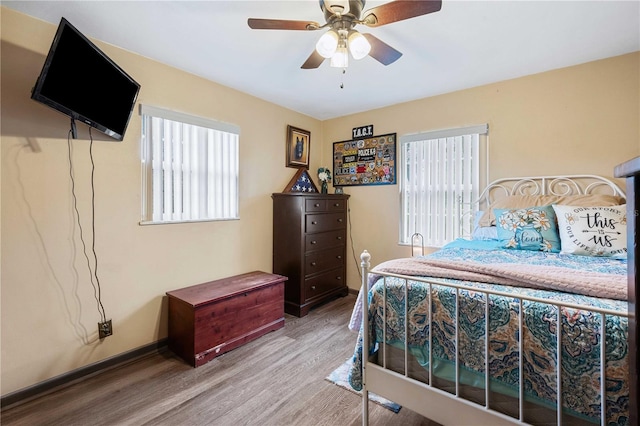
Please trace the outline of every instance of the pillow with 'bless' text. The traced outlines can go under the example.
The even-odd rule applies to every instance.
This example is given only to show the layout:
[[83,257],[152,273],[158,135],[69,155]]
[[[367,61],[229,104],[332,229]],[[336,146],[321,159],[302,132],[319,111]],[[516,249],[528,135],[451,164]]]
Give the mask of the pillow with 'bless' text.
[[494,209],[499,240],[500,238],[502,248],[538,251],[560,252],[560,241],[556,224],[556,220],[554,209],[550,206],[540,206],[518,209]]
[[558,225],[561,241],[561,252],[564,253],[593,256],[604,256],[618,258],[627,258],[627,240],[626,236],[627,230],[626,205],[614,206],[590,207],[553,205],[558,221]]

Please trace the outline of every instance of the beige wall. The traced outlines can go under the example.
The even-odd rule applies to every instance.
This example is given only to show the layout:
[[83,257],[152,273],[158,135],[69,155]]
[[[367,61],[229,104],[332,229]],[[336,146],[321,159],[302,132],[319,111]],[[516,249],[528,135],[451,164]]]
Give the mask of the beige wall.
[[[142,85],[137,101],[240,125],[240,220],[234,221],[148,226],[140,226],[141,186],[139,137],[141,120],[136,108],[123,142],[109,142],[98,132],[92,132],[104,141],[94,141],[96,209],[96,247],[103,304],[108,317],[113,319],[114,335],[100,342],[97,338],[97,323],[100,319],[73,215],[66,135],[70,126],[67,118],[29,98],[57,27],[2,7],[1,25],[2,43],[2,210],[1,214],[2,254],[2,395],[83,366],[150,343],[167,336],[165,291],[254,270],[272,271],[272,192],[281,192],[297,170],[285,167],[285,141],[287,124],[311,131],[311,144],[321,143],[321,122],[311,118],[102,43],[97,44]],[[88,128],[78,123],[79,140],[72,142],[77,193],[85,240],[91,245],[90,170]],[[311,156],[312,169],[319,167]]]
[[[332,143],[350,138],[352,127],[373,123],[377,134],[392,132],[403,134],[489,122],[490,138],[491,177],[561,173],[594,173],[611,176],[614,165],[640,155],[638,75],[639,53],[444,95],[322,122],[104,44],[97,44],[142,85],[139,102],[229,122],[241,126],[240,177],[240,221],[150,226],[138,226],[140,215],[139,114],[134,113],[123,143],[96,141],[93,148],[96,165],[96,246],[103,303],[108,316],[114,320],[114,335],[100,342],[96,337],[99,317],[73,213],[66,137],[69,121],[59,114],[29,99],[29,94],[44,61],[56,27],[3,8],[1,20],[2,47],[1,198],[1,370],[2,395],[166,337],[166,291],[212,279],[257,269],[271,271],[272,217],[270,193],[281,191],[296,171],[284,167],[286,124],[312,131],[312,177],[319,166],[332,166]],[[373,263],[408,254],[408,248],[398,246],[398,186],[348,187],[355,255],[366,248],[373,254]],[[88,141],[73,141],[73,160],[85,239],[90,235]],[[349,287],[360,286],[355,262],[349,262]],[[87,127],[80,125],[80,139],[87,139]]]
[[[612,178],[615,165],[640,155],[640,52],[497,83],[325,121],[323,125],[323,164],[332,164],[332,142],[350,139],[352,128],[369,124],[374,124],[375,134],[397,133],[398,139],[403,135],[425,131],[489,123],[489,179],[516,176],[573,174],[597,174]],[[395,257],[411,255],[408,246],[398,246],[399,197],[397,185],[365,187],[346,187],[345,192],[351,195],[350,202],[353,244],[358,265],[361,251],[365,249],[371,253],[373,265]],[[356,261],[349,264],[348,279],[349,287],[359,287]]]

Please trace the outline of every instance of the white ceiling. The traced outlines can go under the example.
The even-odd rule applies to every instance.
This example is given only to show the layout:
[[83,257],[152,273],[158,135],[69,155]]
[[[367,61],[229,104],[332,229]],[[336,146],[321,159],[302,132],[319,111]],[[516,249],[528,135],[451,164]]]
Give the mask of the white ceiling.
[[[370,57],[357,61],[351,60],[346,73],[330,67],[327,61],[314,71],[299,68],[310,54],[323,31],[250,30],[246,18],[269,18],[325,22],[317,0],[280,1],[2,1],[2,5],[57,25],[63,16],[84,34],[321,120],[563,67],[640,50],[640,1],[473,1],[443,0],[442,11],[376,28],[356,27],[362,32],[370,32],[404,54],[398,61],[386,67]],[[368,1],[364,10],[387,2]]]

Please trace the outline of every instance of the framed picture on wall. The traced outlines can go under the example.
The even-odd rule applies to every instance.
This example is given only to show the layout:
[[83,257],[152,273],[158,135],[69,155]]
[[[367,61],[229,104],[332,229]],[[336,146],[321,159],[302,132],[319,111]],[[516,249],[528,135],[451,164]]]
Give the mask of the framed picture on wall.
[[333,143],[334,178],[333,185],[337,187],[364,185],[389,185],[396,184],[396,133],[392,133],[370,137]]
[[287,128],[287,137],[286,150],[287,154],[286,163],[286,167],[299,168],[309,168],[310,132],[288,125]]

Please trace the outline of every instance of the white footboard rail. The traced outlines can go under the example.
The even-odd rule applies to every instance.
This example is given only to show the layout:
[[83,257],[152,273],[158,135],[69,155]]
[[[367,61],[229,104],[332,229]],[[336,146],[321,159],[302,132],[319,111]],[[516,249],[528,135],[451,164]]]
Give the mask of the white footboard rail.
[[[362,425],[368,425],[368,393],[372,392],[391,400],[441,424],[466,425],[526,424],[524,417],[524,411],[523,328],[523,302],[527,301],[548,304],[557,310],[557,324],[562,324],[562,310],[566,308],[590,312],[600,317],[601,325],[599,334],[600,344],[600,425],[606,425],[606,379],[605,375],[606,333],[606,315],[628,318],[628,313],[590,306],[567,303],[516,294],[459,285],[439,280],[375,271],[376,276],[381,276],[385,281],[383,305],[387,306],[386,281],[389,276],[409,282],[420,282],[428,284],[429,328],[429,353],[428,384],[409,377],[408,353],[409,345],[408,319],[404,321],[404,375],[386,368],[386,345],[382,345],[378,364],[369,361],[369,313],[368,288],[371,255],[365,250],[361,256],[363,302],[362,319],[363,328],[362,383],[362,394],[363,398]],[[502,296],[519,301],[518,317],[519,355],[518,365],[519,375],[519,418],[515,418],[490,408],[489,329],[489,296]],[[460,326],[458,308],[461,289],[483,294],[485,299],[484,344],[484,404],[469,401],[460,396],[459,363],[459,330]],[[455,291],[455,392],[451,393],[433,386],[432,339],[432,327],[431,308],[432,286],[447,287]],[[562,374],[556,373],[557,405],[555,409],[557,414],[556,424],[563,425]],[[556,354],[556,372],[561,372],[562,352],[562,327],[557,325],[555,332]],[[386,308],[383,312],[383,342],[387,342],[386,329]],[[407,314],[408,294],[408,286],[404,285],[405,319]]]

